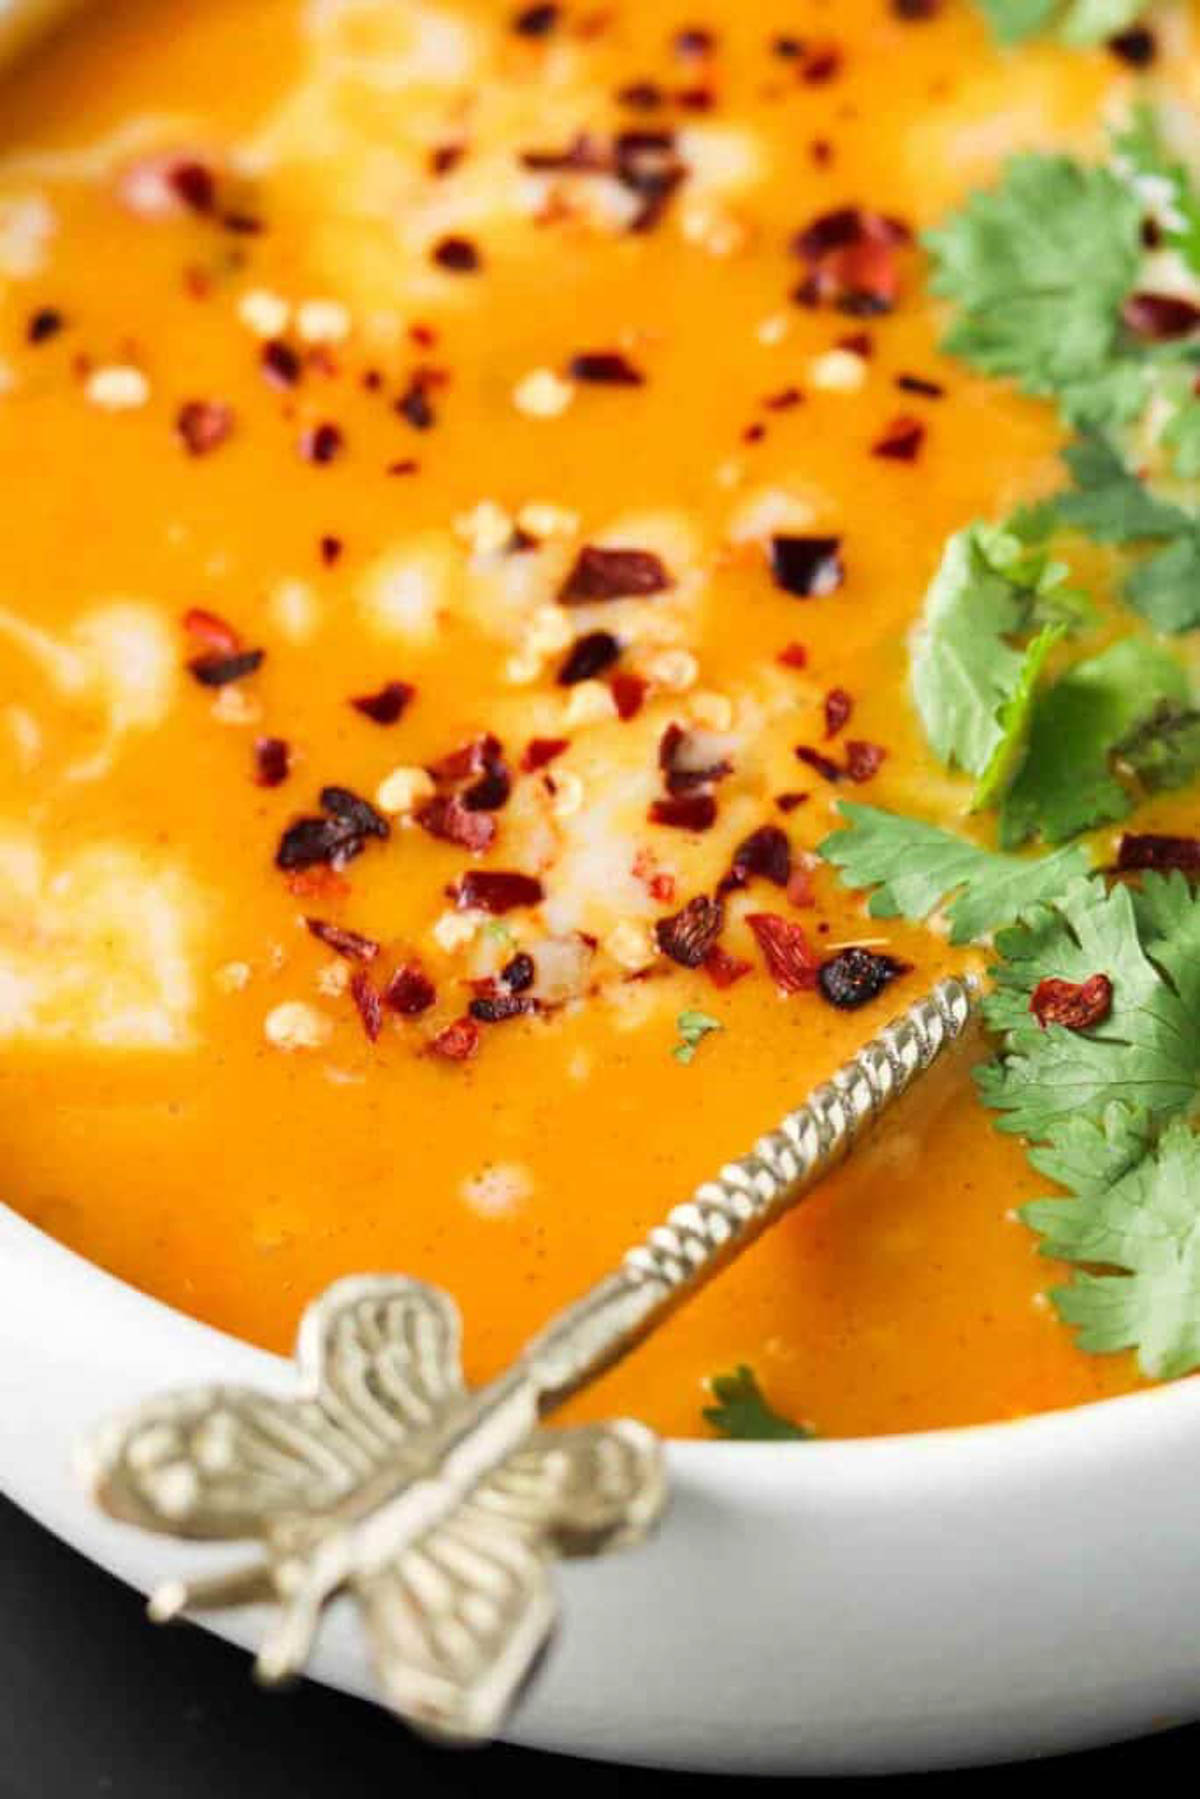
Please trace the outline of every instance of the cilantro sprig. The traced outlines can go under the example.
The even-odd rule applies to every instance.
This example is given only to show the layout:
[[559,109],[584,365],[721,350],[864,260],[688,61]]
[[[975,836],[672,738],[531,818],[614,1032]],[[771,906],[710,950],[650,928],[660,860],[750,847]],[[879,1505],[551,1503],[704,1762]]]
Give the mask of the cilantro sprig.
[[699,1046],[706,1036],[724,1029],[722,1021],[698,1009],[685,1009],[679,1013],[676,1022],[679,1040],[671,1052],[675,1060],[685,1066],[692,1062]]
[[734,1371],[712,1377],[709,1384],[715,1403],[702,1411],[703,1419],[724,1437],[740,1440],[809,1440],[814,1433],[806,1427],[796,1423],[774,1409],[766,1399],[751,1368],[741,1363]]

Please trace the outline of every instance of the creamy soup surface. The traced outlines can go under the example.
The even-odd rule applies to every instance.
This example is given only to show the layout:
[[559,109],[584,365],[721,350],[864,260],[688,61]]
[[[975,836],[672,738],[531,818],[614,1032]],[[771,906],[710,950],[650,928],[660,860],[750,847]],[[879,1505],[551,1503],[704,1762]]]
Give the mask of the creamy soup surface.
[[[630,0],[521,9],[504,0],[198,0],[97,5],[4,80],[0,149],[0,1103],[6,1200],[81,1254],[195,1316],[282,1350],[308,1297],[347,1271],[402,1270],[447,1287],[464,1309],[468,1374],[485,1377],[702,1177],[754,1138],[935,977],[989,960],[924,927],[876,918],[813,854],[848,797],[982,831],[925,745],[908,696],[907,639],[947,535],[1053,487],[1062,434],[1052,409],[945,357],[917,237],[1023,146],[1093,151],[1136,74],[1104,49],[996,48],[974,6],[894,7],[886,0]],[[960,1424],[1074,1404],[1135,1385],[1131,1359],[1084,1355],[1041,1297],[1056,1275],[1013,1210],[1046,1186],[973,1097],[977,1041],[908,1114],[575,1408],[582,1417],[629,1411],[670,1432],[700,1435],[709,1378],[746,1363],[780,1410],[831,1436]],[[751,915],[798,925],[819,960],[855,945],[895,959],[885,991],[855,1010],[774,980]],[[806,299],[798,232],[846,206],[889,220],[866,306]],[[738,846],[764,830],[756,862],[723,892],[719,954],[687,966]],[[1163,798],[1147,829],[1179,829],[1186,801]]]

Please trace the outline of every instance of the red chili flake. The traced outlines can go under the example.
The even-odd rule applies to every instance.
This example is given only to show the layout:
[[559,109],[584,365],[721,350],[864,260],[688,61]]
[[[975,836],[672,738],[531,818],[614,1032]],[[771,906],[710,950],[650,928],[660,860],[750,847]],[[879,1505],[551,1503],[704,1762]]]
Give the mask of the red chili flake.
[[461,144],[447,144],[433,148],[429,157],[430,172],[436,176],[444,176],[452,172],[462,160],[465,154],[465,146]]
[[298,352],[282,339],[272,339],[263,344],[260,354],[260,361],[263,374],[270,383],[279,388],[288,389],[297,385],[301,379],[302,365]]
[[675,877],[668,871],[660,868],[651,852],[643,846],[636,854],[631,871],[636,879],[642,883],[655,902],[666,905],[674,901],[676,888]]
[[188,208],[197,214],[206,215],[213,213],[216,197],[216,181],[212,170],[198,161],[184,160],[173,164],[167,172],[167,183],[178,199]]
[[380,992],[364,971],[359,970],[351,977],[350,990],[365,1034],[370,1042],[376,1042],[381,1032],[383,1023],[383,1010]]
[[786,895],[790,904],[799,909],[807,909],[816,904],[816,896],[811,866],[799,865],[792,870],[786,885]]
[[672,46],[675,54],[682,59],[708,58],[716,49],[716,36],[710,28],[699,26],[687,26],[681,28],[675,33]]
[[454,1061],[463,1061],[471,1059],[477,1054],[481,1038],[479,1025],[468,1016],[455,1021],[438,1032],[430,1041],[430,1050],[442,1058]]
[[810,158],[814,165],[820,168],[828,167],[832,162],[834,154],[834,148],[828,139],[818,138],[810,141],[808,148]]
[[1110,978],[1105,973],[1097,973],[1080,983],[1052,977],[1041,980],[1031,995],[1029,1010],[1042,1028],[1052,1024],[1058,1024],[1075,1031],[1087,1029],[1103,1021],[1111,1012],[1113,988]]
[[752,878],[760,877],[780,887],[786,887],[791,873],[791,848],[786,834],[778,825],[768,824],[760,827],[741,841],[734,851],[729,872],[721,886],[726,889],[745,887]]
[[190,659],[187,665],[189,671],[197,682],[207,687],[222,687],[255,672],[261,665],[265,657],[265,650],[252,648],[229,655],[207,654]]
[[532,956],[526,952],[518,951],[501,970],[500,979],[504,986],[512,993],[522,993],[532,986],[536,977],[536,966]]
[[344,547],[343,540],[334,535],[324,534],[318,540],[318,553],[323,564],[327,567],[333,567],[339,561],[343,553]]
[[854,702],[851,695],[843,688],[836,687],[829,690],[825,696],[823,704],[826,740],[831,739],[847,724],[852,714]]
[[233,234],[251,236],[261,235],[265,228],[262,219],[255,215],[244,211],[232,210],[223,214],[220,221],[222,227]]
[[673,96],[675,104],[686,110],[694,112],[707,112],[712,110],[716,104],[716,96],[712,88],[701,86],[677,89]]
[[543,37],[552,32],[559,20],[561,9],[559,5],[550,3],[528,5],[517,13],[512,20],[512,30],[518,34],[529,37]]
[[801,72],[802,81],[810,85],[822,84],[836,77],[840,72],[842,65],[842,53],[836,45],[828,45],[815,48],[806,56]]
[[233,431],[234,417],[233,408],[224,402],[196,399],[184,403],[176,414],[175,431],[189,455],[202,455],[211,452],[227,440]]
[[805,46],[802,40],[790,34],[779,34],[774,37],[771,44],[771,53],[782,60],[791,61],[801,58],[805,52]]
[[895,379],[895,386],[903,392],[930,399],[942,399],[945,394],[944,386],[931,380],[909,373],[901,373]]
[[304,816],[294,821],[284,832],[276,852],[275,866],[288,873],[324,864],[337,871],[362,852],[371,836],[385,841],[390,835],[390,824],[369,803],[348,789],[337,785],[328,785],[320,790],[319,801],[325,816]]
[[573,379],[585,383],[604,385],[637,386],[644,384],[645,377],[623,354],[613,351],[588,351],[578,353],[570,360],[569,373]]
[[219,615],[198,607],[192,607],[184,613],[182,622],[185,632],[208,650],[216,655],[227,656],[237,653],[241,647],[241,638],[236,629]]
[[656,554],[644,550],[585,546],[580,552],[558,595],[560,604],[575,605],[634,597],[650,596],[668,589],[672,583],[661,560]]
[[796,669],[803,669],[807,667],[809,658],[807,647],[799,642],[791,642],[780,651],[776,659],[781,666]]
[[769,410],[778,412],[790,409],[803,402],[804,396],[801,390],[794,386],[790,386],[764,398],[763,405]]
[[1146,870],[1178,870],[1189,875],[1200,875],[1200,838],[1159,834],[1138,834],[1124,833],[1120,841],[1116,866],[1118,872],[1130,872]]
[[378,725],[389,726],[396,723],[403,715],[416,692],[415,687],[405,681],[395,680],[386,683],[374,693],[352,697],[349,702],[354,709]]
[[594,631],[576,640],[567,653],[557,672],[556,680],[559,685],[568,686],[596,678],[613,664],[621,655],[621,645],[615,637],[604,631]]
[[325,421],[305,431],[300,441],[300,452],[305,459],[317,465],[328,465],[341,453],[345,446],[344,434],[336,423]]
[[747,444],[752,444],[762,441],[766,435],[766,426],[759,422],[754,422],[743,429],[741,436],[741,441]]
[[829,783],[835,784],[841,780],[844,772],[839,764],[813,747],[806,745],[797,745],[793,751],[797,759],[813,770]]
[[724,909],[721,899],[702,894],[693,898],[677,914],[657,920],[655,927],[656,942],[661,951],[679,965],[689,968],[697,968],[704,964],[720,933],[724,922]]
[[676,152],[674,134],[669,132],[628,131],[618,134],[613,145],[614,172],[620,183],[641,197],[642,205],[628,227],[631,232],[645,232],[658,224],[674,192],[686,176],[687,168]]
[[840,553],[842,539],[837,536],[778,535],[771,538],[771,569],[776,584],[785,591],[799,598],[823,597],[837,590],[846,577]]
[[497,823],[488,811],[469,809],[459,796],[437,795],[415,813],[416,822],[432,836],[475,852],[484,850],[491,846],[497,833]]
[[431,252],[433,261],[440,267],[453,273],[474,273],[482,266],[482,259],[479,249],[472,240],[461,236],[452,235],[440,239]]
[[920,454],[926,433],[926,427],[922,421],[907,415],[899,415],[888,423],[881,434],[872,445],[871,454],[879,458],[905,462],[914,462]]
[[502,755],[502,744],[493,734],[487,733],[470,740],[441,758],[427,765],[427,771],[436,782],[456,782],[475,777],[500,760]]
[[311,935],[337,954],[351,961],[369,962],[375,959],[380,952],[381,946],[377,941],[347,928],[309,915],[304,922]]
[[715,943],[704,958],[703,968],[718,989],[725,990],[751,971],[752,965],[749,961],[731,956],[719,943]]
[[[673,794],[686,793],[700,786],[723,779],[732,772],[732,763],[723,757],[703,762],[696,761],[697,742],[692,734],[673,722],[666,727],[659,742],[658,763],[664,774],[667,788]],[[700,735],[700,747],[704,746],[708,739]]]
[[307,900],[317,899],[331,902],[347,898],[352,891],[351,884],[327,865],[314,865],[290,872],[286,884],[290,894],[297,898]]
[[802,926],[779,915],[770,913],[747,914],[746,921],[755,937],[771,977],[784,992],[791,993],[813,989],[817,980],[818,964]]
[[942,9],[943,0],[891,0],[891,10],[894,16],[906,22],[927,22],[938,16]]
[[818,989],[823,998],[838,1009],[854,1010],[874,1000],[892,980],[909,971],[909,965],[885,954],[878,954],[858,946],[848,946],[827,959],[821,965],[817,980]]
[[449,890],[458,910],[479,909],[493,915],[502,915],[514,909],[539,905],[545,896],[541,881],[535,877],[513,871],[483,870],[467,870]]
[[519,766],[523,773],[532,773],[546,766],[564,752],[569,746],[569,740],[560,738],[534,738],[528,743],[522,753]]
[[696,832],[708,830],[714,824],[717,812],[716,800],[710,793],[696,792],[654,800],[647,815],[653,824]]
[[807,792],[789,791],[777,795],[774,802],[778,809],[784,813],[789,814],[808,801],[810,796]]
[[661,88],[656,83],[649,81],[636,81],[621,88],[617,93],[616,98],[619,104],[640,111],[652,111],[662,106],[665,97]]
[[536,1000],[513,993],[493,992],[488,994],[475,997],[469,1002],[468,1011],[473,1019],[486,1024],[496,1024],[536,1012],[538,1008]]
[[48,307],[37,309],[30,317],[26,329],[26,339],[32,345],[38,345],[52,338],[64,329],[65,323],[64,315],[56,309]]
[[1135,336],[1151,342],[1168,341],[1189,335],[1200,322],[1200,307],[1182,296],[1145,292],[1138,292],[1129,296],[1123,304],[1121,315],[1124,324]]
[[388,465],[385,472],[388,476],[411,476],[419,472],[419,463],[412,459],[401,459]]
[[874,352],[874,342],[870,334],[865,329],[842,335],[837,341],[837,347],[850,353],[865,361],[872,359]]
[[615,706],[620,720],[627,721],[636,716],[641,710],[647,689],[647,682],[641,677],[631,672],[618,670],[613,676],[609,684]]
[[424,431],[436,425],[437,414],[429,397],[427,379],[418,373],[413,375],[406,390],[395,402],[394,409],[401,416],[415,429]]
[[418,1016],[432,1007],[436,999],[436,991],[433,983],[417,964],[405,964],[398,967],[390,977],[382,993],[383,1005],[404,1017]]
[[846,759],[845,772],[851,781],[860,784],[869,781],[877,772],[886,758],[887,752],[882,746],[871,742],[856,740],[847,740],[845,745]]
[[1106,46],[1110,53],[1131,67],[1142,69],[1152,64],[1157,54],[1157,44],[1153,32],[1146,27],[1136,26],[1108,38]]
[[818,216],[793,239],[792,250],[809,265],[809,273],[792,296],[801,304],[814,307],[825,305],[858,317],[893,311],[900,291],[899,249],[910,240],[910,231],[901,221],[851,205]]
[[277,737],[264,736],[256,739],[253,746],[255,784],[265,788],[272,788],[282,784],[290,773],[290,748],[286,741]]

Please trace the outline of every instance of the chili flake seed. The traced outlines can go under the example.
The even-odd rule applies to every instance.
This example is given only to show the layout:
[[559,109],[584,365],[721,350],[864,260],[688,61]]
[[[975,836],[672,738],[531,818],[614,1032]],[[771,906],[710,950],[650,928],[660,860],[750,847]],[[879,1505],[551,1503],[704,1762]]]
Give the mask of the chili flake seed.
[[570,727],[578,727],[610,721],[618,716],[617,704],[611,691],[602,681],[589,680],[581,682],[572,688],[564,710],[564,721]]
[[1043,979],[1034,990],[1030,1001],[1029,1010],[1042,1028],[1057,1023],[1075,1032],[1087,1029],[1108,1018],[1112,1005],[1113,985],[1105,973],[1097,973],[1080,983],[1053,977]]
[[234,424],[233,408],[224,402],[198,399],[183,403],[176,416],[175,427],[177,436],[189,454],[198,456],[210,453],[226,441],[232,432]]
[[893,979],[908,971],[908,965],[886,954],[877,954],[861,947],[851,945],[823,961],[816,980],[821,996],[837,1008],[848,1010],[856,1009],[874,1000]]
[[348,310],[341,302],[331,299],[316,298],[301,302],[296,313],[296,328],[301,341],[313,345],[328,345],[342,343],[350,336],[351,318]]
[[85,386],[86,397],[90,403],[105,411],[114,412],[138,410],[148,402],[151,390],[149,380],[141,370],[131,365],[111,365],[97,368],[88,376]]
[[264,1022],[264,1032],[268,1041],[277,1048],[290,1052],[319,1049],[327,1043],[333,1029],[328,1017],[310,1004],[302,1001],[287,1001],[276,1006],[268,1013]]
[[841,557],[841,537],[835,536],[778,535],[771,538],[771,570],[776,584],[786,592],[800,598],[823,597],[837,590],[844,582],[844,569]]
[[815,389],[828,392],[847,393],[858,391],[865,383],[868,371],[866,361],[862,356],[842,348],[834,348],[815,358],[808,366],[808,380]]
[[281,338],[290,323],[291,309],[289,303],[278,294],[256,287],[243,293],[237,303],[237,317],[254,335],[264,340]]
[[530,418],[549,419],[561,416],[571,404],[575,391],[572,383],[561,378],[551,369],[539,368],[530,372],[519,381],[513,391],[513,403],[518,411]]
[[380,784],[375,795],[376,803],[381,811],[392,816],[408,816],[434,797],[436,783],[424,768],[416,766],[399,766],[391,771]]
[[604,951],[622,968],[631,973],[638,973],[651,966],[657,959],[659,952],[647,929],[631,920],[621,920],[609,933],[603,942]]

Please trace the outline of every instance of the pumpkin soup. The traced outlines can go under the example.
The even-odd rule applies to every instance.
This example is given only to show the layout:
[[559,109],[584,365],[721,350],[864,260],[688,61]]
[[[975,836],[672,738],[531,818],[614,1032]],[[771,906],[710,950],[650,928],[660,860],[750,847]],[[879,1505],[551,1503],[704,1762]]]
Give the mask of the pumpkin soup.
[[1200,201],[1188,130],[1200,83],[1192,6],[1005,6],[1002,0],[575,0],[524,7],[514,0],[98,0],[5,77],[0,129],[0,1083],[6,1199],[80,1253],[188,1312],[280,1350],[316,1291],[348,1271],[400,1270],[446,1286],[463,1306],[469,1374],[484,1378],[668,1208],[944,972],[991,969],[987,1030],[842,1172],[575,1409],[633,1413],[675,1434],[859,1434],[999,1419],[1090,1400],[1200,1363],[1200,1308],[1190,1276],[1200,1215],[1188,1114],[1200,1069],[1196,1013],[1195,627],[1199,625]]

